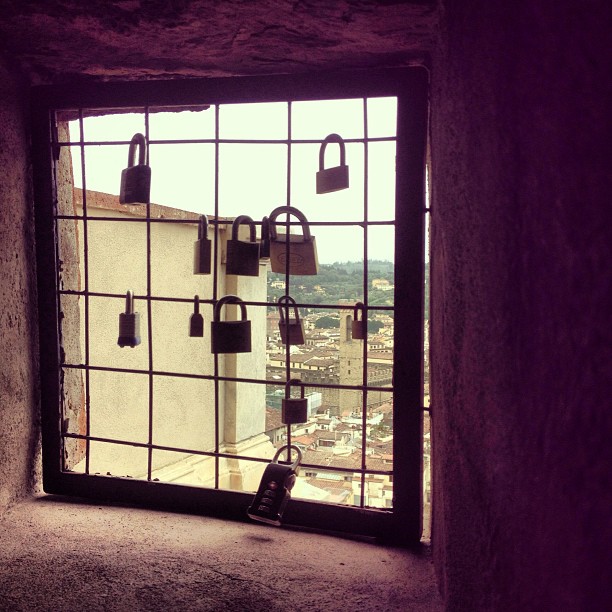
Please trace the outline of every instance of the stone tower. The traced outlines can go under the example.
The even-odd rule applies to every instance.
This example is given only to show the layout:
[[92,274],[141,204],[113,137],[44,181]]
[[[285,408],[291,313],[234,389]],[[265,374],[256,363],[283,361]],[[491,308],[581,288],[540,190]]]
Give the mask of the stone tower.
[[[352,330],[353,312],[352,308],[340,311],[339,365],[339,385],[363,385],[363,340],[352,339]],[[340,415],[350,413],[361,414],[363,401],[362,391],[353,390],[339,390],[338,408]]]

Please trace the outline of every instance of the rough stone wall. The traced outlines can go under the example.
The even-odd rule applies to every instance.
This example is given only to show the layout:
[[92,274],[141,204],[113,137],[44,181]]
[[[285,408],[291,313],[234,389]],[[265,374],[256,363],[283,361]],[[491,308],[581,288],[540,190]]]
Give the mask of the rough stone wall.
[[13,501],[30,493],[38,480],[38,392],[36,298],[33,212],[27,124],[28,119],[26,91],[17,73],[0,57],[0,166],[2,173],[0,184],[0,326],[2,343],[0,354],[0,516]]
[[448,0],[442,3],[440,45],[434,56],[432,74],[433,246],[432,283],[432,379],[435,560],[449,610],[593,610],[606,608],[604,597],[609,566],[610,452],[610,313],[609,150],[604,126],[609,126],[609,43],[604,24],[609,23],[610,7],[603,2],[555,1],[509,3],[504,0]]

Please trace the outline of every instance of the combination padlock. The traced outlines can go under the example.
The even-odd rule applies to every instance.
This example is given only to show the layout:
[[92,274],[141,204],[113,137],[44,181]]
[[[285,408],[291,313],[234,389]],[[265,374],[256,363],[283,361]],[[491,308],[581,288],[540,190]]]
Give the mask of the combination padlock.
[[[316,194],[323,194],[345,189],[349,187],[349,169],[346,163],[346,158],[345,145],[344,141],[338,134],[332,133],[327,136],[322,142],[319,154],[319,170],[316,175]],[[331,142],[338,143],[340,150],[340,165],[335,167],[328,168],[324,168],[324,159],[326,147]]]
[[[357,302],[354,307],[353,319],[351,327],[352,334],[351,335],[352,339],[357,339],[362,340],[367,338],[367,321],[365,305],[361,302]],[[359,317],[359,313],[361,313],[361,320]]]
[[[231,239],[227,241],[227,253],[226,270],[227,274],[249,276],[259,276],[259,268],[260,246],[256,239],[256,228],[253,219],[246,215],[240,215],[233,221]],[[246,223],[249,227],[249,241],[243,241],[238,239],[239,226]]]
[[[120,194],[120,204],[143,203],[149,203],[150,199],[151,169],[146,163],[146,143],[144,135],[140,133],[136,133],[132,138],[129,146],[128,159],[128,167],[122,171],[121,177]],[[136,148],[139,148],[138,164],[136,164]]]
[[[302,453],[298,447],[292,446],[284,446],[277,450],[271,463],[266,467],[261,480],[260,485],[251,505],[247,511],[249,517],[257,521],[279,526],[286,506],[291,496],[290,492],[296,481],[302,457]],[[279,463],[279,457],[285,450],[287,454],[287,461],[290,462],[291,450],[296,452],[296,458],[290,465]]]
[[[279,322],[279,328],[281,336],[281,343],[287,345],[301,345],[305,343],[304,322],[300,319],[295,300],[289,294],[278,298]],[[289,315],[289,311],[293,309],[293,319]]]
[[[222,353],[242,353],[251,351],[251,323],[247,318],[246,306],[240,298],[234,295],[227,295],[217,302],[214,308],[213,319],[211,323],[211,352],[215,354]],[[241,320],[231,321],[221,321],[221,308],[227,304],[237,304],[241,312]]]
[[194,245],[194,274],[211,274],[211,255],[212,251],[211,246],[211,242],[208,238],[208,220],[206,215],[201,215],[199,219],[198,228],[198,238]]
[[[285,386],[285,398],[282,399],[282,423],[288,425],[306,423],[308,419],[308,400],[304,396],[304,387],[299,379],[290,379]],[[300,388],[300,398],[291,398],[291,385],[298,385]]]
[[126,294],[126,309],[125,313],[120,313],[119,318],[119,335],[117,343],[122,348],[126,346],[133,348],[141,343],[140,330],[140,314],[134,311],[134,299],[132,290],[128,290]]
[[194,299],[194,313],[190,316],[189,327],[189,337],[203,337],[204,333],[204,320],[202,316],[199,311],[199,296],[195,294]]

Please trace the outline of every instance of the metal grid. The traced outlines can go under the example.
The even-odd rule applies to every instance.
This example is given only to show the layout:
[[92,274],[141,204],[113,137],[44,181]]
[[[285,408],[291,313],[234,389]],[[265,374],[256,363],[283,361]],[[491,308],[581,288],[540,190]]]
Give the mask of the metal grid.
[[[224,458],[235,459],[236,455],[221,452],[219,404],[220,386],[223,382],[246,383],[261,385],[270,385],[270,379],[264,379],[221,375],[219,364],[219,356],[215,354],[213,371],[208,374],[192,374],[185,372],[162,371],[155,368],[153,345],[153,328],[155,323],[152,308],[154,302],[192,303],[192,297],[173,297],[153,294],[151,272],[152,265],[151,228],[153,224],[193,223],[193,220],[162,219],[152,217],[150,204],[146,205],[146,217],[126,220],[122,217],[99,217],[89,214],[87,206],[87,175],[86,168],[87,148],[91,146],[127,145],[130,141],[86,141],[84,117],[97,107],[71,105],[66,107],[77,114],[81,137],[78,141],[58,142],[53,129],[47,143],[40,143],[42,152],[51,152],[56,181],[59,149],[63,147],[79,147],[81,152],[81,176],[83,191],[82,216],[61,214],[55,205],[46,220],[51,222],[52,227],[39,227],[39,231],[47,232],[52,229],[54,249],[55,297],[44,294],[45,304],[49,304],[50,299],[55,301],[55,322],[62,321],[61,302],[62,296],[77,295],[84,300],[84,319],[85,349],[82,363],[62,363],[61,357],[58,361],[58,372],[69,369],[82,370],[84,374],[86,427],[85,435],[60,430],[58,439],[56,426],[52,428],[55,452],[60,449],[59,456],[63,456],[63,446],[66,439],[85,440],[85,477],[90,476],[90,443],[103,442],[143,448],[147,450],[147,481],[151,481],[153,473],[152,458],[154,450],[171,451],[213,457],[215,461],[215,478],[214,489],[219,489],[219,459]],[[146,294],[134,296],[137,300],[146,302],[147,311],[148,367],[144,369],[92,365],[90,358],[90,299],[95,297],[124,299],[124,294],[108,293],[91,291],[89,286],[88,237],[88,224],[103,220],[107,222],[120,222],[143,223],[146,228]],[[154,393],[154,381],[156,376],[203,379],[214,381],[215,444],[213,450],[208,451],[155,444],[153,439]],[[91,436],[90,375],[94,371],[146,375],[148,379],[148,440],[144,442]],[[395,381],[401,380],[400,388],[378,387],[374,385],[368,385],[367,342],[363,342],[363,355],[362,382],[358,385],[328,385],[320,382],[311,385],[304,383],[304,387],[333,388],[360,392],[362,399],[362,423],[361,464],[360,469],[335,467],[329,468],[330,472],[358,473],[361,481],[359,507],[365,508],[365,482],[367,475],[374,474],[393,476],[395,489],[395,507],[393,512],[368,511],[382,524],[382,517],[414,515],[414,503],[411,511],[407,512],[403,505],[410,505],[410,500],[420,499],[420,479],[406,486],[403,474],[389,470],[378,470],[368,469],[366,456],[367,402],[368,393],[374,391],[395,392],[396,404],[405,400],[411,394],[414,399],[415,380],[408,386],[401,376],[411,369],[415,373],[414,355],[410,363],[396,353]],[[215,134],[213,139],[186,140],[182,139],[158,141],[149,139],[150,108],[158,104],[144,105],[145,136],[149,145],[168,144],[205,143],[214,145],[214,208],[211,223],[214,229],[213,273],[212,294],[200,300],[202,304],[215,305],[220,297],[219,292],[220,230],[232,222],[220,216],[219,199],[219,146],[225,143],[258,144],[284,144],[287,148],[287,165],[285,181],[287,186],[286,205],[291,206],[292,146],[300,144],[319,144],[321,140],[301,140],[292,138],[292,101],[303,99],[303,95],[292,97],[283,91],[284,95],[274,98],[284,100],[288,106],[287,138],[278,140],[220,139],[219,111],[224,101],[215,101],[209,97],[199,101],[210,103],[215,114]],[[396,141],[395,137],[368,138],[368,96],[381,95],[376,91],[364,91],[360,97],[363,105],[363,138],[346,138],[345,143],[361,143],[364,149],[363,217],[356,221],[318,221],[310,210],[308,215],[310,227],[325,226],[355,226],[363,229],[363,300],[367,313],[371,307],[368,301],[369,282],[368,265],[368,230],[374,226],[396,227],[396,219],[382,220],[369,219],[368,182],[368,144],[377,141]],[[399,220],[397,231],[396,262],[408,263],[404,253],[408,250],[412,255],[412,262],[420,261],[412,270],[408,269],[408,283],[403,283],[406,279],[396,277],[396,283],[400,288],[396,301],[411,292],[421,298],[418,308],[422,308],[422,263],[421,252],[415,257],[413,252],[422,246],[422,227],[425,210],[420,194],[416,195],[421,204],[408,215],[402,208],[402,203],[398,202]],[[61,289],[61,268],[57,238],[59,231],[58,224],[62,219],[82,223],[83,239],[83,275],[84,285],[82,290]],[[415,441],[421,446],[420,426],[410,434],[409,420],[414,428],[414,410],[410,411],[412,418],[406,418],[409,410],[396,411],[394,437],[396,449],[394,460],[406,458],[405,443],[412,447]],[[402,103],[398,111],[400,126],[397,138],[406,141],[398,146],[398,157],[407,152],[415,159],[418,168],[423,141],[410,142],[410,134],[406,134],[402,121]],[[53,482],[51,489],[66,489],[57,483],[69,475],[61,462],[58,469],[57,453],[53,459],[47,450],[45,464],[47,472],[52,472]],[[401,343],[405,346],[406,323],[410,324],[409,335],[419,337],[422,333],[420,317],[414,317],[414,312],[404,324],[396,325],[396,347],[398,336],[403,338]],[[406,178],[412,189],[420,182],[408,172],[398,172],[397,195],[399,201],[405,194]],[[346,304],[329,304],[298,303],[298,308],[330,309],[336,311],[347,308]],[[406,92],[402,87],[390,85],[388,79],[383,79],[385,95],[397,95],[401,101]],[[420,123],[413,131],[424,137],[423,104],[422,99],[409,110],[415,114],[421,113]],[[310,502],[302,502],[305,511],[315,515],[324,516],[329,513],[329,508],[313,509],[313,505],[324,506]],[[245,301],[247,307],[266,308],[272,306],[276,307],[276,303],[267,301]],[[285,361],[286,380],[291,379],[290,348],[287,344]],[[285,273],[285,293],[289,295],[295,279],[290,276],[287,269]],[[297,522],[325,527],[320,520],[300,520],[301,511],[296,512]],[[55,113],[60,111],[61,105],[49,105],[52,129],[56,120]],[[407,245],[402,238],[407,235],[421,237],[416,245]],[[240,455],[239,460],[264,463],[267,459]],[[44,185],[41,180],[39,189],[46,187],[48,200],[49,186],[51,194],[57,194],[57,185]],[[58,332],[54,341],[61,351],[61,325],[55,325]],[[241,92],[238,97],[227,101],[250,102],[258,99],[244,97]],[[326,471],[323,466],[304,463],[302,469],[314,468],[319,471]],[[395,307],[375,305],[375,310],[395,311]],[[288,445],[292,442],[291,426],[287,426],[286,436]],[[402,305],[396,314],[406,318],[407,310]],[[351,97],[351,91],[333,97],[339,99]],[[297,222],[286,220],[286,233]],[[355,524],[349,531],[365,531]],[[300,503],[295,499],[291,505],[300,509]],[[422,400],[416,408],[420,418]],[[218,500],[223,507],[227,498],[223,497]],[[243,504],[244,497],[232,497]],[[193,104],[193,100],[182,100],[183,103]],[[60,391],[63,378],[60,373],[59,379]],[[315,95],[309,94],[308,99],[316,99]],[[380,527],[372,530],[377,533],[381,531]],[[46,438],[51,435],[47,428]],[[56,195],[52,195],[53,200],[57,201]],[[412,283],[417,279],[417,287]],[[415,383],[420,387],[420,379]],[[103,483],[101,490],[107,489]],[[370,520],[366,519],[367,524],[372,524]],[[56,414],[58,405],[54,404]],[[249,214],[248,208],[243,214]],[[45,329],[45,338],[49,335]],[[418,525],[412,532],[418,531]],[[44,254],[45,240],[42,249]],[[414,491],[415,483],[418,490]],[[420,365],[421,354],[418,359]],[[337,519],[331,523],[338,523]]]

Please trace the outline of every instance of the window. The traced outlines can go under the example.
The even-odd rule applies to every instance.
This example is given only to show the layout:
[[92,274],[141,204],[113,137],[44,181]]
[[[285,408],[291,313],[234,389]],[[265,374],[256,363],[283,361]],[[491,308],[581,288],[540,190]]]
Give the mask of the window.
[[[424,160],[426,124],[426,81],[423,70],[398,70],[355,74],[207,80],[89,85],[80,89],[38,88],[35,99],[36,189],[43,407],[44,486],[46,491],[131,501],[243,519],[263,469],[279,445],[293,442],[305,450],[302,473],[284,517],[288,523],[417,541],[420,536],[422,481],[422,427]],[[255,219],[259,236],[262,217],[281,204],[302,210],[318,243],[319,272],[315,277],[273,273],[264,259],[257,277],[227,275],[227,241],[232,239],[232,220],[243,213]],[[243,298],[251,325],[251,352],[212,355],[209,332],[215,304],[228,293]],[[145,134],[152,173],[151,205],[118,205],[116,188],[132,134]],[[339,133],[345,139],[350,188],[324,196],[313,193],[321,143],[328,133]],[[278,343],[277,299],[286,293],[295,298],[309,338],[300,348]],[[308,403],[308,424],[287,426],[277,421],[287,379],[301,378]],[[117,323],[129,289],[141,318],[142,344],[132,349],[117,347]],[[200,214],[207,214],[213,250],[212,274],[201,277],[190,270]],[[354,302],[364,303],[369,331],[367,340],[353,340],[351,329]],[[204,338],[192,338],[186,333],[196,294],[205,323]],[[328,146],[326,165],[338,165],[337,153]]]

